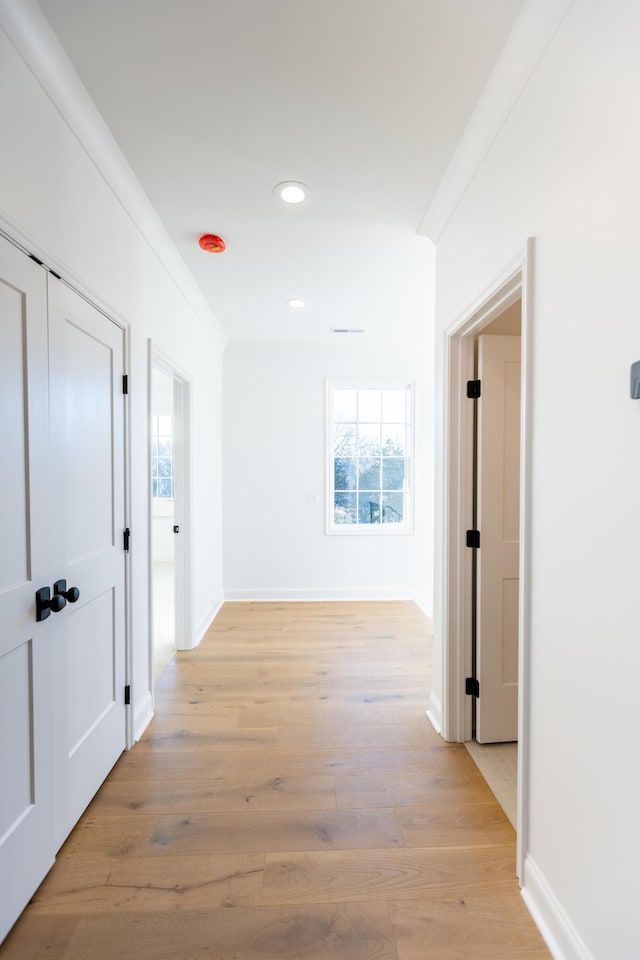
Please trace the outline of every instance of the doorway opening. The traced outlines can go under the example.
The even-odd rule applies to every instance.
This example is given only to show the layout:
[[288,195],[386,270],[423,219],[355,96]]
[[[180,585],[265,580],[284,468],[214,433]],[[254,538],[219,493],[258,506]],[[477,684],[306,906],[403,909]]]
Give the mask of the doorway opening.
[[[527,718],[529,667],[530,428],[531,298],[533,241],[529,240],[523,256],[446,336],[446,375],[444,510],[445,563],[443,590],[443,681],[442,726],[445,739],[471,744],[471,750],[506,755],[494,758],[492,778],[498,771],[506,781],[513,778],[513,765],[517,762],[517,807],[509,809],[518,830],[518,873],[528,834],[527,796],[529,767]],[[483,424],[473,389],[467,390],[468,382],[478,380],[478,365],[497,343],[515,338],[521,336],[517,351],[519,385],[515,388],[511,370],[499,386],[498,423]],[[489,442],[489,455],[501,445],[506,420],[519,430],[488,476],[484,476],[482,441]],[[504,646],[501,639],[505,623],[510,624],[513,643]],[[485,743],[517,740],[517,761],[513,745],[485,748]],[[492,502],[483,503],[483,489],[494,494]],[[508,491],[503,484],[508,473],[513,481]],[[491,713],[497,702],[497,727]],[[498,574],[492,586],[490,572]],[[491,635],[498,637],[491,649]],[[474,747],[475,738],[485,742]]]
[[164,357],[152,350],[150,357],[150,397],[149,412],[150,456],[150,604],[152,677],[155,681],[172,659],[176,650],[193,648],[192,625],[190,541],[190,384]]
[[518,656],[519,528],[521,413],[521,326],[522,302],[520,297],[474,335],[474,382],[475,386],[473,453],[473,527],[479,531],[480,547],[472,554],[471,616],[472,672],[480,695],[472,697],[472,739],[466,742],[467,748],[515,828],[517,823]]
[[152,369],[151,412],[151,517],[153,624],[153,670],[154,680],[160,675],[172,658],[176,649],[175,612],[175,557],[173,528],[175,524],[174,427],[174,417],[173,376],[155,362]]

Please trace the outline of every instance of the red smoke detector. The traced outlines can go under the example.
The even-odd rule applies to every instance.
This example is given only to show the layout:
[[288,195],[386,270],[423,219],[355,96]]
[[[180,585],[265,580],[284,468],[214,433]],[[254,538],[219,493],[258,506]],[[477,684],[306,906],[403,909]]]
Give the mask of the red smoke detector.
[[213,253],[219,253],[224,251],[226,246],[225,242],[220,236],[209,234],[203,234],[199,240],[199,246],[205,251]]

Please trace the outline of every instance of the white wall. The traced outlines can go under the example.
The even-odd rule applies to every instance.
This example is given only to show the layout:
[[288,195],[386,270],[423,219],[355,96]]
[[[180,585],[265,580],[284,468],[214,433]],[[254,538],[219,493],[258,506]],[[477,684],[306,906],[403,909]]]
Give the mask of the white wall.
[[[193,444],[196,449],[193,496],[195,620],[202,629],[222,598],[220,418],[222,336],[214,318],[198,300],[166,238],[145,206],[143,197],[133,215],[127,201],[136,202],[136,186],[98,118],[84,99],[36,8],[26,0],[20,3],[0,2],[0,123],[3,135],[0,153],[0,226],[129,328],[131,474],[130,519],[132,533],[131,584],[133,673],[131,678],[136,730],[140,730],[151,714],[151,683],[148,653],[148,338],[193,380]],[[152,242],[142,232],[145,219],[151,226]],[[8,36],[19,45],[30,66],[20,56]]]
[[[432,613],[433,487],[432,439],[433,351],[428,342],[432,327],[431,299],[433,262],[430,243],[417,240],[421,247],[421,268],[415,280],[420,289],[418,318],[422,328],[413,343],[370,344],[364,336],[343,337],[330,344],[230,343],[224,351],[224,548],[225,594],[226,598],[304,599],[418,598],[428,615]],[[394,377],[416,379],[415,533],[408,535],[326,535],[326,504],[325,377]],[[306,503],[307,493],[317,497],[317,504]]]
[[[532,589],[529,832],[524,838],[526,854],[525,891],[529,902],[552,937],[555,957],[627,960],[638,957],[636,889],[640,846],[637,749],[640,597],[640,404],[629,399],[629,365],[640,357],[638,266],[640,259],[640,109],[640,5],[632,0],[576,0],[445,226],[437,247],[437,304],[440,393],[442,397],[443,330],[455,323],[520,253],[528,236],[535,237],[533,388]],[[436,634],[441,640],[442,600],[436,591]],[[436,563],[444,563],[444,547],[440,538]]]

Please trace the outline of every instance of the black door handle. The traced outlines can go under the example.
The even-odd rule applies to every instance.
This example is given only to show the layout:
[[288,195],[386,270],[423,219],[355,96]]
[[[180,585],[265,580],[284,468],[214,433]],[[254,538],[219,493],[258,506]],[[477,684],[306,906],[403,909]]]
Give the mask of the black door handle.
[[70,603],[76,603],[80,596],[80,592],[78,587],[71,587],[67,589],[66,579],[55,581],[54,586],[54,596],[60,596]]
[[173,526],[173,530],[174,534],[178,534],[179,532],[179,524],[178,526],[177,524]]
[[61,611],[65,607],[67,602],[64,596],[59,594],[51,597],[50,587],[44,587],[36,591],[36,621],[40,622],[48,618],[52,611],[56,613]]

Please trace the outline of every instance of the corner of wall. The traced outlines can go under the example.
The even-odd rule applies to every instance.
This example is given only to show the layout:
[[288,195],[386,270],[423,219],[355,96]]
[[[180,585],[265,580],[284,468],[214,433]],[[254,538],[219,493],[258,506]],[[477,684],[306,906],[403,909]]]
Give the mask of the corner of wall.
[[214,621],[223,605],[224,601],[216,599],[211,602],[197,622],[194,637],[193,649],[199,645],[208,630]]
[[525,859],[522,895],[527,907],[555,960],[595,960],[576,930],[541,871],[531,856],[527,855]]
[[432,690],[429,695],[429,708],[426,712],[426,715],[434,728],[439,735],[442,735],[442,708],[440,700]]
[[134,743],[139,740],[154,716],[152,692],[148,691],[140,703],[136,705],[133,720],[133,739]]

